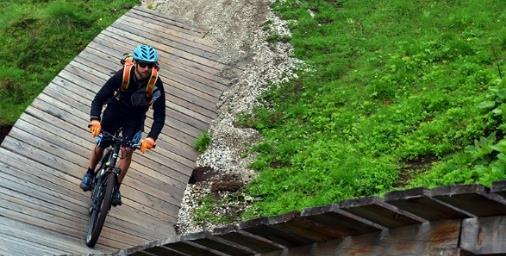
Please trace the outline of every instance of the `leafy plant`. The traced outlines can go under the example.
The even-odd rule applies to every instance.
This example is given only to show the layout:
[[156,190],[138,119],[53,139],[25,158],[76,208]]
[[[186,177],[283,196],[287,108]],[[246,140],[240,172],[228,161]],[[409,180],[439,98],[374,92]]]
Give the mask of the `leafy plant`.
[[209,135],[208,131],[204,131],[206,132],[202,132],[197,138],[195,144],[195,148],[199,153],[203,153],[211,143],[211,139]]

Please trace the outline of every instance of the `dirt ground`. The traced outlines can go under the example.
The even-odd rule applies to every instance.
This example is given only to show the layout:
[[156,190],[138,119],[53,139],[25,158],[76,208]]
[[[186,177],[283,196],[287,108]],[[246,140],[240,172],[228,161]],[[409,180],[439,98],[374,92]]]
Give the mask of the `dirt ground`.
[[5,137],[9,132],[12,127],[11,125],[0,125],[0,145],[1,143]]
[[[218,195],[227,202],[213,213],[217,215],[225,215],[237,220],[240,213],[251,203],[251,198],[241,195],[243,186],[257,174],[247,166],[255,158],[254,154],[245,154],[249,146],[260,139],[258,132],[252,129],[233,126],[237,113],[251,111],[258,103],[257,98],[273,84],[277,84],[295,77],[294,71],[302,66],[301,62],[290,57],[292,50],[291,45],[281,42],[267,43],[267,38],[273,34],[284,36],[291,36],[286,24],[273,14],[270,7],[274,0],[217,0],[213,1],[201,0],[145,0],[142,4],[178,19],[184,20],[193,25],[201,27],[210,32],[205,36],[216,45],[223,62],[243,68],[242,72],[230,72],[225,75],[234,81],[219,99],[218,106],[218,116],[211,124],[209,131],[212,141],[210,147],[197,159],[197,167],[191,182],[187,187],[180,210],[177,228],[180,233],[189,233],[212,229],[215,225],[208,223],[195,224],[192,211],[197,207],[197,200],[207,195]],[[242,202],[230,202],[226,198],[231,197],[242,198]]]

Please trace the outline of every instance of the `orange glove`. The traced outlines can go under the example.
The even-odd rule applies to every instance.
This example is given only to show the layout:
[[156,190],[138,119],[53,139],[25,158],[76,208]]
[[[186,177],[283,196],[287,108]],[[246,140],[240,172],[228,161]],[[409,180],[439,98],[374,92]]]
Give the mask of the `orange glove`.
[[95,137],[99,135],[101,131],[101,123],[97,120],[93,120],[89,122],[88,128],[89,128],[91,133],[93,137]]
[[143,154],[144,153],[151,149],[155,146],[155,142],[153,138],[148,137],[141,141],[141,145],[140,150]]

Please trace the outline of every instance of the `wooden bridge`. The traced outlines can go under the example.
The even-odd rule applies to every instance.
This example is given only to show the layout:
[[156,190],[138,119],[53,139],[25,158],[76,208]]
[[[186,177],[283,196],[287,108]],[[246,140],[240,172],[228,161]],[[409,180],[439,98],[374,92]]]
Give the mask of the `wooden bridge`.
[[218,228],[208,231],[184,235],[175,241],[156,241],[146,245],[128,249],[126,253],[141,256],[171,255],[176,256],[220,256],[229,255],[240,256],[257,255],[274,256],[303,255],[326,256],[354,255],[359,256],[397,255],[402,256],[416,255],[453,256],[488,255],[506,255],[506,181],[496,181],[490,189],[477,184],[448,186],[431,189],[419,188],[388,193],[382,198],[372,197],[350,200],[337,205],[330,205],[305,209],[300,212],[294,212],[267,218],[259,218]]
[[[173,228],[185,187],[192,172],[197,155],[192,146],[197,136],[208,128],[209,123],[216,115],[216,101],[230,82],[219,75],[228,67],[219,61],[215,48],[204,39],[205,31],[141,7],[135,7],[102,32],[70,63],[57,75],[21,116],[1,145],[0,150],[0,255],[34,255],[111,254],[123,249],[146,244],[152,241],[163,239],[171,240],[175,234]],[[150,44],[159,50],[161,68],[160,74],[165,86],[166,96],[166,124],[158,140],[156,149],[145,154],[135,153],[133,162],[122,186],[123,205],[112,209],[108,217],[100,238],[95,249],[86,248],[84,238],[88,222],[89,192],[85,193],[78,186],[87,166],[90,152],[95,142],[87,130],[91,100],[108,78],[121,67],[120,60],[124,53],[129,53],[140,43]],[[146,130],[150,129],[153,120],[149,116],[146,122]]]

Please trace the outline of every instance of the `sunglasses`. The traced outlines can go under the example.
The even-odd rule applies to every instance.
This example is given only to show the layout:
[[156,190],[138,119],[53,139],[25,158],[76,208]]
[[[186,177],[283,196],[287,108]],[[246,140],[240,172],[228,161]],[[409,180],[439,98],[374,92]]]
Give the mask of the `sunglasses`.
[[155,63],[149,63],[141,62],[136,63],[142,68],[145,68],[146,66],[150,68],[153,68],[155,65]]

